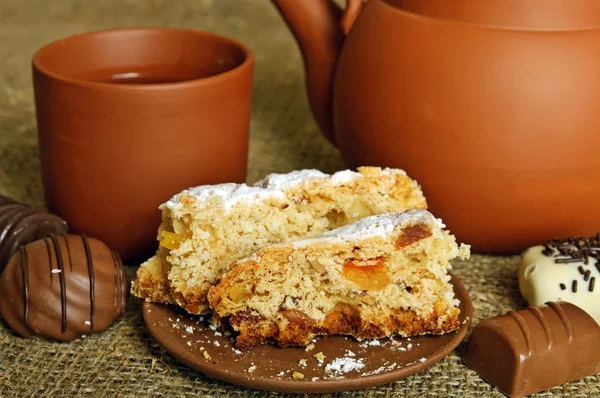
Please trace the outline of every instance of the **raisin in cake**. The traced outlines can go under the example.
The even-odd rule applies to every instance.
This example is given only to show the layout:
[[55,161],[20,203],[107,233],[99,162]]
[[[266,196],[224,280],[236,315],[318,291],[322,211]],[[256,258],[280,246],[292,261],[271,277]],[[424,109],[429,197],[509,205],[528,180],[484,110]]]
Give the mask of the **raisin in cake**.
[[215,283],[233,262],[256,251],[265,245],[316,236],[370,215],[399,211],[412,208],[426,208],[426,201],[418,185],[401,170],[364,167],[355,172],[348,170],[329,175],[313,170],[301,170],[286,174],[272,174],[252,186],[241,184],[224,184],[198,187],[183,191],[161,207],[163,221],[159,231],[160,246],[157,254],[141,266],[132,287],[132,293],[153,302],[177,303],[191,313],[200,314],[209,311],[207,299],[208,289]]
[[378,338],[397,333],[404,337],[425,334],[441,334],[459,329],[459,310],[447,270],[450,266],[449,261],[457,257],[465,259],[469,257],[469,246],[458,246],[453,236],[443,229],[443,223],[424,210],[410,210],[405,212],[371,216],[350,225],[325,233],[320,237],[267,246],[250,256],[235,263],[218,284],[210,289],[209,300],[215,317],[238,332],[236,343],[241,349],[273,341],[282,346],[305,346],[316,336],[338,334],[349,335],[359,338]]

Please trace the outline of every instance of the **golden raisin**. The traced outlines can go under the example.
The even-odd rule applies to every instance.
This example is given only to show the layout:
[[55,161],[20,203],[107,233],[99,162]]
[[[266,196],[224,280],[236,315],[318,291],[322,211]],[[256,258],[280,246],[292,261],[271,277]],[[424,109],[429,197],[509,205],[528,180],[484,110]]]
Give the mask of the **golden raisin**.
[[236,287],[232,287],[229,291],[228,295],[231,300],[235,302],[242,302],[247,300],[252,296],[252,292],[249,289],[245,288]]
[[387,272],[387,268],[382,260],[372,260],[360,263],[353,261],[346,262],[343,266],[342,275],[347,279],[355,283],[361,290],[380,290],[391,283],[391,280]]
[[179,247],[184,239],[184,237],[176,233],[166,231],[162,231],[161,235],[160,246],[164,247],[167,249],[171,250],[179,248]]
[[296,324],[300,326],[310,326],[314,324],[314,322],[308,315],[301,311],[292,309],[282,311],[283,316],[291,323]]

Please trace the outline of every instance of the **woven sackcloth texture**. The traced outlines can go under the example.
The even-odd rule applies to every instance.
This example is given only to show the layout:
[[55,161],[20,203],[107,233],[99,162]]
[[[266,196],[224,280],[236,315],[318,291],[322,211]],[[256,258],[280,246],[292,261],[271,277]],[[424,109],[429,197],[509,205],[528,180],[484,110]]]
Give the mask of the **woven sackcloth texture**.
[[[0,193],[37,206],[43,205],[30,68],[30,58],[35,50],[49,41],[80,32],[114,27],[155,26],[187,27],[220,33],[244,42],[252,48],[256,57],[256,64],[248,181],[252,182],[270,172],[285,172],[301,168],[317,168],[329,173],[344,168],[343,162],[335,149],[321,137],[310,114],[305,94],[301,57],[292,37],[271,3],[266,0],[0,0]],[[20,338],[0,323],[0,397],[85,396],[157,396],[172,397],[195,396],[274,396],[281,395],[249,390],[212,379],[179,363],[156,344],[149,335],[141,319],[141,301],[130,297],[127,314],[106,332],[69,343]],[[336,396],[401,397],[502,397],[500,393],[460,362],[464,342],[455,352],[429,369],[398,382],[354,393],[332,394]],[[475,307],[474,322],[525,306],[519,293],[516,275],[519,258],[475,255],[469,261],[456,263],[454,270],[469,290]],[[600,397],[600,374],[538,394],[544,397]],[[129,275],[133,276],[135,268],[129,267]]]

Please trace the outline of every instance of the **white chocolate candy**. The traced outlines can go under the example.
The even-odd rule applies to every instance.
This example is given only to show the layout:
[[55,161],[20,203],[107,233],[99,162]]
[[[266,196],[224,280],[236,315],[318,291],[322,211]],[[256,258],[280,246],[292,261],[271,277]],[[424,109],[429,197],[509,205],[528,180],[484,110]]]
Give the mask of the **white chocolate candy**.
[[[568,256],[561,255],[555,246],[551,248],[553,252],[550,256],[543,254],[544,246],[539,245],[528,249],[523,255],[519,272],[519,283],[521,293],[530,305],[539,306],[550,301],[565,301],[576,305],[586,311],[600,324],[600,260],[589,256],[587,265],[583,260],[576,260]],[[566,259],[572,262],[560,263]]]

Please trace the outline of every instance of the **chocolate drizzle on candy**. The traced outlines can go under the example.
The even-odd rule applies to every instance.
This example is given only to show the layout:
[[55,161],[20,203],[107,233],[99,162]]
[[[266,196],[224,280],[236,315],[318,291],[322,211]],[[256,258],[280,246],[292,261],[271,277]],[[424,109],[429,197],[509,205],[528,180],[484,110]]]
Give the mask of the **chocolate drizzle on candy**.
[[59,217],[43,211],[15,201],[6,197],[0,195],[0,274],[12,255],[19,250],[19,247],[52,234],[61,235],[68,233],[67,223]]
[[[582,263],[586,265],[590,264],[590,259],[596,259],[595,267],[600,275],[600,233],[589,238],[577,237],[573,237],[563,240],[555,238],[544,244],[544,248],[541,253],[548,257],[554,257],[554,262],[559,264]],[[583,276],[583,281],[588,282],[588,291],[593,293],[595,286],[595,277],[591,277],[591,270],[585,270],[583,266],[579,265],[578,268],[579,273]],[[576,293],[578,284],[577,280],[572,280],[572,292]],[[561,290],[565,290],[565,284],[560,283]]]
[[15,331],[25,337],[36,335],[61,340],[70,340],[107,329],[125,311],[128,292],[127,279],[121,262],[117,254],[108,248],[100,241],[81,235],[58,236],[52,235],[50,237],[22,246],[9,262],[0,278],[0,314]]

